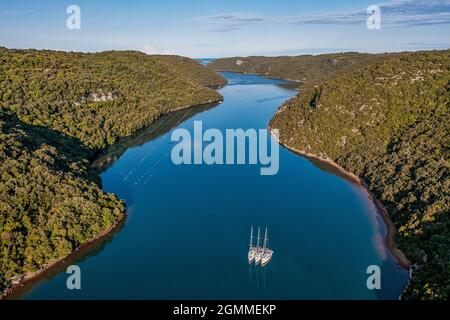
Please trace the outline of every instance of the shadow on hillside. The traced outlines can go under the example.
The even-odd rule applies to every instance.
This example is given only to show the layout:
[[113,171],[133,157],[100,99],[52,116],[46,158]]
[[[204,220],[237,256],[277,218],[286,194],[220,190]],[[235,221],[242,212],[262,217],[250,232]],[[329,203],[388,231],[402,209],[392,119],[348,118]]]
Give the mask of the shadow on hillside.
[[55,147],[61,152],[66,155],[70,154],[71,158],[77,160],[83,159],[93,153],[93,150],[82,144],[77,138],[71,137],[65,134],[45,127],[27,124],[23,122],[13,113],[9,111],[0,111],[0,119],[3,123],[2,128],[2,132],[9,133],[16,133],[23,132],[23,138],[21,142],[31,151],[35,150],[44,144]]

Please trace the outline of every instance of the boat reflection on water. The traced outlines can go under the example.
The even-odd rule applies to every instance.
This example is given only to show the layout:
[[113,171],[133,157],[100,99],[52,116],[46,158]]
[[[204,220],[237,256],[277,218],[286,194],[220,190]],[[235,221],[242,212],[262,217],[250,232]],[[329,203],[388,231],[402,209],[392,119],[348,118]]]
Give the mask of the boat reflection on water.
[[259,288],[266,289],[266,281],[267,267],[262,267],[255,264],[249,264],[249,280],[250,286],[252,286],[256,285],[256,288]]

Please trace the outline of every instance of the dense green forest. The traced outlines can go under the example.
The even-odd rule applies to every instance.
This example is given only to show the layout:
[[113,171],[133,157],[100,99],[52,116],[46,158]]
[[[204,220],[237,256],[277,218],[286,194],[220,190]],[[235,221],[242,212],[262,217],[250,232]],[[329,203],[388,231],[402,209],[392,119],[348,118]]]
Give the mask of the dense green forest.
[[0,289],[0,293],[21,279],[24,275],[38,270],[50,263],[65,257],[77,247],[116,225],[124,216],[125,205],[115,196],[102,191],[98,173],[89,163],[105,148],[149,125],[163,114],[182,108],[222,100],[216,91],[206,87],[225,83],[225,79],[193,60],[174,56],[150,56],[137,52],[106,52],[92,54],[29,50],[11,50],[0,47]]
[[412,263],[413,276],[401,298],[446,299],[450,297],[450,123],[450,50],[442,51],[407,53],[386,55],[369,63],[331,77],[315,86],[307,86],[294,98],[284,104],[269,124],[271,128],[279,128],[282,143],[303,152],[315,155],[335,162],[347,170],[359,176],[368,184],[368,188],[381,200],[397,228],[396,243]]
[[300,81],[306,84],[315,84],[326,79],[337,76],[343,73],[374,61],[377,61],[388,55],[382,54],[376,55],[350,52],[349,53],[333,54],[291,56],[269,57],[258,56],[225,58],[214,60],[207,66],[217,71],[230,71],[256,74],[278,78]]
[[189,58],[184,57],[180,56],[166,55],[157,55],[158,58],[174,67],[185,76],[193,78],[198,81],[202,85],[215,88],[223,86],[227,84],[227,80],[221,76],[214,72],[209,72],[205,71],[205,67],[198,62]]
[[[83,147],[74,139],[48,129],[25,124],[17,119],[16,115],[0,110],[0,166],[1,170],[0,185],[0,289],[9,286],[9,280],[18,281],[24,273],[36,271],[47,263],[60,259],[68,255],[77,247],[117,224],[124,214],[124,204],[112,194],[107,194],[101,189],[97,175],[90,168],[89,162],[83,158]],[[70,148],[78,151],[75,155]]]
[[102,148],[113,143],[119,138],[130,134],[152,122],[162,114],[175,109],[218,100],[222,98],[217,92],[200,84],[208,77],[213,78],[214,73],[195,62],[202,71],[194,74],[201,77],[201,81],[193,77],[187,77],[186,64],[178,63],[170,64],[171,59],[134,52],[108,52],[89,54],[29,50],[23,51],[0,49],[0,101],[3,107],[11,110],[25,123],[46,127],[77,138],[89,147]]

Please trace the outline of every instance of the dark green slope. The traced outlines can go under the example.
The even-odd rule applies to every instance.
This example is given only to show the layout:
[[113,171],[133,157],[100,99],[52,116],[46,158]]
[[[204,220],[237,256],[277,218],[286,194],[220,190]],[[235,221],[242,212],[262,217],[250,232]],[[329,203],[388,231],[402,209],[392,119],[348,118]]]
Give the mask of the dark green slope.
[[77,247],[102,234],[116,225],[124,216],[125,205],[117,197],[102,191],[98,172],[93,170],[89,162],[105,148],[147,126],[163,114],[182,108],[222,100],[221,96],[215,91],[205,86],[224,80],[209,69],[188,58],[151,56],[136,52],[107,52],[91,54],[28,50],[11,50],[0,47],[0,293],[29,274],[67,256]]
[[450,50],[434,52],[406,53],[385,56],[380,60],[353,71],[342,74],[315,87],[308,87],[284,105],[272,120],[269,126],[280,129],[281,141],[290,147],[331,160],[365,180],[369,188],[384,204],[398,231],[396,242],[414,265],[413,277],[402,298],[448,298],[450,294],[450,157]]
[[166,63],[179,70],[181,74],[186,76],[191,77],[198,81],[202,85],[210,87],[219,87],[224,86],[227,82],[227,80],[214,72],[207,72],[204,66],[197,61],[192,59],[180,56],[168,55],[159,55],[155,57],[157,57]]
[[0,288],[6,287],[10,280],[20,280],[24,273],[36,271],[46,264],[69,255],[75,248],[116,225],[124,214],[124,204],[113,195],[103,192],[100,187],[98,177],[89,167],[89,162],[82,157],[84,149],[79,142],[71,138],[47,129],[28,125],[19,121],[15,115],[0,110],[0,271]]
[[376,55],[357,53],[341,53],[339,54],[326,54],[314,56],[312,55],[269,57],[258,56],[225,58],[215,60],[208,64],[208,67],[217,71],[230,71],[246,73],[252,73],[267,76],[298,81],[311,85],[330,78],[335,77],[345,72],[367,64],[380,59],[386,55]]
[[136,52],[106,52],[94,54],[70,53],[32,50],[22,51],[0,49],[0,102],[3,108],[9,109],[16,113],[22,122],[47,127],[77,138],[91,148],[101,148],[114,143],[118,138],[126,136],[149,124],[161,115],[175,109],[220,100],[221,96],[217,92],[202,85],[208,77],[215,78],[215,73],[199,65],[200,69],[191,77],[187,77],[188,71],[177,63],[171,63],[170,58],[151,56]]

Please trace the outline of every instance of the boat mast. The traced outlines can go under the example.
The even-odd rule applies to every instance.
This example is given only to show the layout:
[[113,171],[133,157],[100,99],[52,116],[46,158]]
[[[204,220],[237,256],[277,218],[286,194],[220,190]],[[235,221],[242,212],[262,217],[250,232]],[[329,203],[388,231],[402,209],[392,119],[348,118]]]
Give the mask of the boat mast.
[[249,247],[251,250],[252,246],[253,232],[253,224],[251,227],[250,243]]
[[266,249],[267,239],[267,226],[265,229],[265,235],[264,240],[263,247],[264,251]]
[[258,227],[258,231],[257,242],[257,246],[255,247],[259,248],[260,238],[260,227]]

